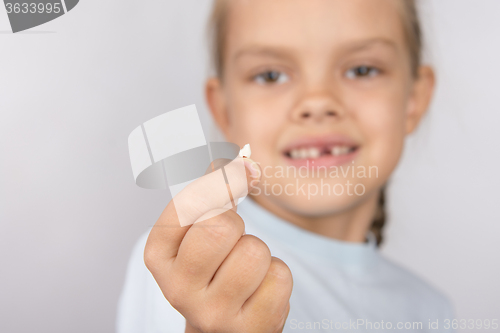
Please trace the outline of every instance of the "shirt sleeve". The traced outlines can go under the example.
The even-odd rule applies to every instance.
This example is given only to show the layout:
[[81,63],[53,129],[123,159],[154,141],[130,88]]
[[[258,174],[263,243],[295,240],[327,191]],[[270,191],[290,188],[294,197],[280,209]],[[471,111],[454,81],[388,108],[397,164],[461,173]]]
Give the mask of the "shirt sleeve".
[[134,247],[128,264],[125,281],[118,304],[116,323],[116,333],[185,333],[185,319],[165,298],[156,282],[144,263],[143,256],[145,246],[149,231],[139,238]]
[[445,298],[444,303],[446,304],[444,305],[445,311],[444,319],[445,323],[444,328],[445,328],[445,332],[451,333],[455,333],[459,330],[453,328],[453,322],[455,318],[456,320],[455,310],[452,304],[448,298]]

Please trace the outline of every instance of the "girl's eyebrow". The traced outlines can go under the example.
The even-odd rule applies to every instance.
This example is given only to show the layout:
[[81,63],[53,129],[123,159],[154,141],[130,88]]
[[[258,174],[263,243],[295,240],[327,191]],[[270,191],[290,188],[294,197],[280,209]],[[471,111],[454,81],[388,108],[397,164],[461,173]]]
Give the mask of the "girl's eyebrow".
[[[235,61],[244,56],[250,55],[251,56],[262,56],[276,58],[290,58],[293,53],[290,49],[259,45],[253,45],[242,49],[237,52],[234,57]],[[398,48],[396,43],[390,39],[379,37],[371,38],[345,43],[338,46],[342,53],[352,53],[365,50],[377,45],[387,46],[397,52]]]
[[234,59],[235,60],[247,55],[254,56],[263,56],[277,58],[290,58],[290,53],[291,53],[288,49],[284,48],[271,47],[259,45],[252,45],[254,46],[247,47],[240,50],[235,54]]
[[399,50],[397,45],[393,40],[385,38],[379,37],[375,38],[371,38],[363,40],[352,42],[354,43],[349,43],[344,46],[346,52],[356,52],[364,50],[377,45],[381,45],[386,46],[395,50],[395,51]]

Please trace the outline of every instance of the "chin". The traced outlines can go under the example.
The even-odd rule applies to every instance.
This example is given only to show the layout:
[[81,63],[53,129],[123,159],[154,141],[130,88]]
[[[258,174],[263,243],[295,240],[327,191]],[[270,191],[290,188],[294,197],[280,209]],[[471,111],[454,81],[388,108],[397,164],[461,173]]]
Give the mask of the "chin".
[[[357,206],[365,200],[368,192],[367,185],[359,182],[355,183],[353,180],[343,179],[336,179],[335,181],[324,179],[304,179],[297,181],[297,179],[283,179],[278,182],[269,183],[267,190],[261,187],[261,195],[278,206],[299,215],[315,217],[337,214]],[[356,185],[359,192],[353,191]],[[352,184],[348,187],[344,186],[347,183]],[[333,193],[333,189],[336,189],[336,193]],[[274,188],[274,193],[270,190]]]
[[318,196],[309,198],[300,196],[283,198],[281,197],[275,199],[280,201],[282,206],[285,206],[289,210],[294,212],[297,214],[305,216],[316,217],[339,214],[359,204],[363,199],[359,197],[335,196],[327,196]]

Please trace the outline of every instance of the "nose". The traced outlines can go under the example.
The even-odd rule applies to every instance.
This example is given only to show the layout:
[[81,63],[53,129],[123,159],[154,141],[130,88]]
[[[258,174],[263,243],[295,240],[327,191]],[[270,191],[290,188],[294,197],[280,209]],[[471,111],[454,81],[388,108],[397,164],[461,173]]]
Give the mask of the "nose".
[[341,118],[344,113],[341,106],[329,92],[318,92],[316,93],[310,93],[303,97],[301,101],[296,106],[292,112],[291,117],[294,122],[314,122],[318,123]]

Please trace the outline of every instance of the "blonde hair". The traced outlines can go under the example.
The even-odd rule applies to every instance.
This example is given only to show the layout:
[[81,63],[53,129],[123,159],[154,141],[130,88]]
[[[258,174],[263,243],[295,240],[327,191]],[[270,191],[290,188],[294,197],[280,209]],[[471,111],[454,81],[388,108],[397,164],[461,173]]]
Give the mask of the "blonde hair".
[[208,23],[208,30],[209,36],[211,61],[212,67],[217,77],[221,78],[223,73],[225,38],[227,31],[227,13],[230,7],[226,4],[228,0],[214,0],[212,11]]
[[[224,58],[225,38],[227,34],[227,21],[229,8],[228,4],[230,0],[214,0],[212,10],[208,24],[208,28],[210,45],[211,62],[214,73],[217,77],[221,78],[223,73],[225,59]],[[422,31],[417,8],[416,0],[399,0],[401,4],[402,20],[409,53],[412,73],[414,77],[418,77],[418,69],[421,64],[423,41]]]
[[[227,25],[229,8],[228,4],[230,0],[214,0],[212,11],[208,24],[208,28],[210,45],[211,61],[214,73],[217,77],[222,78],[224,69],[224,60],[225,41],[227,33]],[[418,70],[421,64],[423,43],[423,38],[416,0],[400,0],[403,28],[410,58],[411,72],[414,78],[418,78]],[[383,229],[385,225],[386,218],[385,205],[385,188],[380,191],[377,211],[374,217],[370,230],[375,235],[378,247],[383,241]]]

